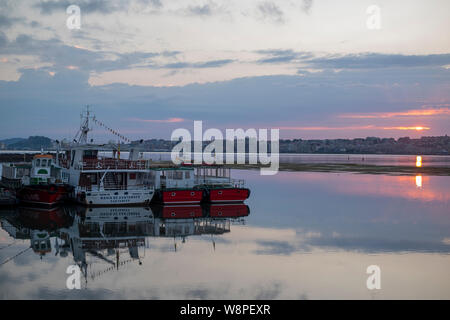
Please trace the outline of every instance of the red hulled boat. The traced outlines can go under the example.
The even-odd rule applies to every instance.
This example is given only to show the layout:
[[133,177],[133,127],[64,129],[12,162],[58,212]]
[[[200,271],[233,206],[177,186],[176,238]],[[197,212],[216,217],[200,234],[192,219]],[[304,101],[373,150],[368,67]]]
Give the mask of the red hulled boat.
[[204,201],[207,202],[217,203],[238,202],[244,202],[250,195],[250,190],[244,187],[244,180],[239,180],[231,179],[231,169],[220,166],[206,166],[204,165],[196,168],[196,186],[204,190]]
[[160,167],[156,168],[152,168],[149,170],[150,179],[152,180],[156,190],[154,200],[154,202],[165,204],[199,204],[203,199],[203,195],[204,191],[202,189],[195,186],[195,177],[193,168],[179,167]]
[[61,168],[55,164],[52,154],[40,154],[35,156],[34,156],[29,177],[25,177],[23,185],[18,189],[16,194],[17,198],[20,202],[31,203],[37,205],[52,206],[67,200],[72,189],[72,187],[62,182]]
[[250,210],[248,206],[244,204],[240,203],[242,204],[212,204],[208,206],[207,211],[209,213],[209,217],[218,218],[231,218],[244,217],[249,215],[250,214]]

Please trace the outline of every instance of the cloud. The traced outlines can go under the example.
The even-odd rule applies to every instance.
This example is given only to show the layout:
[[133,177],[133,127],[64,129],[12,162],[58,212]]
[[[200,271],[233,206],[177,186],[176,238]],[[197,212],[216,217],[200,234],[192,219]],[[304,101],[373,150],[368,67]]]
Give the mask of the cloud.
[[301,63],[305,67],[320,69],[361,69],[382,68],[405,67],[420,67],[443,66],[450,65],[450,54],[411,55],[372,53],[329,55],[321,56],[310,52],[300,51],[295,51],[291,49],[271,49],[269,50],[259,50],[255,52],[264,56],[264,57],[256,61],[258,63],[272,64],[281,63]]
[[[66,128],[79,127],[77,116],[82,105],[91,104],[99,118],[124,132],[132,130],[141,132],[130,134],[131,139],[153,137],[170,138],[171,125],[157,130],[143,121],[122,121],[130,118],[167,121],[173,118],[203,120],[209,127],[222,128],[246,127],[267,128],[280,127],[292,130],[281,130],[282,137],[357,137],[363,134],[386,136],[416,132],[420,131],[388,130],[382,128],[391,127],[426,127],[432,129],[421,131],[434,135],[448,134],[448,117],[430,117],[426,123],[404,119],[400,121],[364,122],[360,119],[342,119],[337,116],[344,114],[361,114],[379,112],[403,112],[418,109],[425,103],[450,101],[450,95],[448,90],[449,74],[447,70],[435,67],[414,69],[406,68],[355,70],[344,70],[340,72],[325,71],[305,74],[301,76],[269,76],[241,78],[228,81],[172,87],[133,86],[122,83],[99,86],[89,86],[89,73],[82,69],[69,71],[66,67],[75,63],[67,63],[51,77],[48,68],[21,70],[22,74],[18,81],[0,81],[0,105],[4,106],[0,123],[0,134],[3,138],[41,134],[56,138],[66,135],[71,131]],[[28,116],[23,118],[25,112]]]
[[323,126],[287,126],[279,127],[279,129],[283,130],[306,131],[339,131],[366,130],[410,130],[415,131],[430,130],[430,127],[420,126],[393,126],[389,127],[381,126],[369,125],[364,126],[343,126],[339,127]]
[[208,16],[212,14],[212,9],[210,5],[208,4],[204,4],[206,5],[195,6],[191,6],[187,8],[187,10],[188,14],[200,16]]
[[450,108],[447,107],[437,108],[420,109],[408,110],[400,112],[378,112],[374,113],[356,114],[343,114],[338,116],[342,118],[361,119],[367,119],[376,118],[374,119],[383,118],[405,117],[420,116],[427,116],[446,115],[450,115]]
[[163,5],[161,1],[162,0],[139,0],[139,2],[143,4],[152,6],[156,8],[162,8],[163,6]]
[[276,23],[283,23],[284,21],[284,15],[281,9],[275,3],[266,1],[267,2],[262,2],[258,4],[257,8],[259,12],[264,20],[269,20]]
[[309,52],[296,52],[291,49],[281,50],[274,49],[272,50],[259,50],[255,52],[267,56],[257,61],[257,63],[264,64],[286,63],[295,62],[299,62],[305,59],[313,57],[313,54]]
[[313,4],[313,0],[304,0],[302,1],[302,5],[301,7],[303,12],[307,13],[308,14],[309,14]]
[[362,54],[334,55],[325,57],[320,57],[306,60],[306,63],[317,68],[351,69],[383,68],[394,67],[418,67],[441,66],[450,64],[450,54],[413,55],[390,54],[372,53],[364,53]]
[[179,53],[166,51],[162,52],[138,52],[118,53],[107,51],[95,51],[84,48],[80,46],[71,46],[67,45],[57,38],[42,40],[35,39],[28,35],[24,34],[19,35],[15,40],[9,41],[5,34],[0,31],[0,54],[21,55],[27,55],[32,54],[37,57],[41,63],[47,63],[53,66],[45,68],[50,71],[57,71],[71,66],[86,72],[104,72],[116,70],[121,70],[134,67],[142,67],[153,68],[157,67],[152,58],[162,56],[167,57],[175,55]]
[[173,69],[194,68],[215,68],[223,66],[231,63],[235,61],[231,59],[224,59],[222,60],[214,60],[210,61],[193,63],[185,62],[179,62],[167,64],[162,66],[164,68]]
[[126,11],[129,4],[129,0],[115,0],[113,1],[107,0],[50,0],[48,1],[40,1],[34,5],[34,7],[40,9],[41,14],[48,15],[59,11],[65,13],[66,8],[72,5],[78,5],[80,8],[82,13],[94,13],[107,14],[118,11]]
[[11,27],[14,23],[19,22],[23,22],[24,20],[23,18],[11,17],[1,14],[0,15],[0,28],[6,29]]
[[156,123],[175,123],[184,122],[185,120],[186,119],[180,118],[171,118],[163,120],[147,119],[133,118],[128,119],[131,121],[141,122]]

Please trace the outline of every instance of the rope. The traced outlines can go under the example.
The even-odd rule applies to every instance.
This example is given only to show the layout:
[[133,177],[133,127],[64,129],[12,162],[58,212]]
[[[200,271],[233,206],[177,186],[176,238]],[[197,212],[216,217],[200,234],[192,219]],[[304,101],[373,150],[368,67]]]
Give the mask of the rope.
[[126,137],[122,135],[118,132],[105,125],[104,123],[98,120],[94,117],[93,120],[95,123],[109,131],[120,138],[124,141],[130,143],[131,143],[131,140]]
[[16,243],[17,240],[14,241],[6,246],[1,248],[0,249],[1,250],[7,248]]
[[14,259],[18,256],[22,254],[30,249],[31,249],[31,247],[27,247],[29,248],[23,250],[17,254],[12,257],[8,258],[8,259],[1,263],[0,262],[0,267],[7,263],[8,262]]

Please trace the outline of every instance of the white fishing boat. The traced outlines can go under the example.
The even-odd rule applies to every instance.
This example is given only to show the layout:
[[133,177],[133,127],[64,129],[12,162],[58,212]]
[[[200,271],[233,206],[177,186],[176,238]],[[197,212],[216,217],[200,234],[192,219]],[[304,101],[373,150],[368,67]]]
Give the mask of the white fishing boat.
[[[71,197],[78,202],[88,206],[137,205],[149,204],[154,195],[154,189],[148,179],[148,170],[150,166],[150,160],[145,160],[139,157],[139,153],[136,149],[130,150],[128,159],[120,159],[120,145],[104,144],[103,145],[88,143],[87,133],[91,130],[89,120],[99,123],[88,109],[82,115],[82,124],[73,144],[58,158],[60,164],[63,169],[62,176],[65,181],[75,189]],[[127,139],[114,131],[110,130],[121,138]]]

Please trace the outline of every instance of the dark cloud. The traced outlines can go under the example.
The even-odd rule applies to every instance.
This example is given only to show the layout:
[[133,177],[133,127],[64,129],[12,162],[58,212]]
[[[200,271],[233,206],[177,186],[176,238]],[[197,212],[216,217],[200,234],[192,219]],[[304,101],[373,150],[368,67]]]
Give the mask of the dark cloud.
[[139,3],[146,5],[149,5],[156,8],[162,8],[163,6],[161,0],[139,0]]
[[210,5],[208,4],[206,4],[202,6],[191,6],[187,8],[188,13],[192,15],[204,16],[208,16],[212,14],[212,9]]
[[164,65],[163,68],[173,69],[194,68],[215,68],[223,66],[230,63],[234,62],[234,60],[228,59],[225,59],[221,60],[216,60],[204,62],[196,63],[180,62],[168,64]]
[[286,63],[296,61],[307,58],[313,57],[313,54],[308,52],[296,52],[292,50],[260,50],[256,52],[264,55],[267,57],[261,59],[256,62],[261,63]]
[[302,52],[289,49],[284,50],[280,49],[273,49],[269,50],[260,50],[255,52],[264,56],[264,57],[255,62],[260,63],[301,63],[309,67],[321,69],[360,69],[381,68],[404,67],[417,67],[442,66],[450,64],[450,54],[413,55],[390,54],[372,53],[337,55],[331,55],[320,57],[309,52]]
[[290,255],[296,251],[297,251],[297,248],[293,245],[285,241],[271,241],[266,240],[262,241],[257,241],[257,243],[260,247],[261,248],[255,251],[256,254],[271,255]]
[[403,239],[390,239],[379,237],[374,238],[366,237],[339,236],[337,237],[321,237],[311,238],[308,242],[308,244],[314,247],[336,248],[348,251],[355,251],[367,253],[394,252],[425,252],[448,253],[450,252],[450,246],[440,241],[430,241]]
[[307,13],[308,14],[309,14],[313,4],[313,0],[304,0],[302,1],[302,5],[301,7],[303,12]]
[[283,23],[284,21],[284,15],[282,11],[275,3],[271,2],[263,2],[258,4],[257,8],[260,13],[264,19],[270,20],[277,23]]
[[78,47],[68,46],[58,39],[54,38],[46,40],[37,40],[28,35],[22,34],[18,36],[15,40],[9,41],[4,33],[0,33],[0,54],[10,54],[27,55],[31,54],[37,56],[41,62],[52,64],[52,67],[47,67],[48,70],[56,71],[67,68],[69,66],[73,66],[85,72],[102,72],[125,69],[135,66],[157,67],[153,63],[152,58],[159,56],[173,56],[179,53],[166,51],[161,53],[157,52],[141,52],[119,53],[103,51],[94,51]]
[[1,14],[0,15],[0,28],[1,28],[5,29],[10,27],[17,22],[23,22],[24,19],[23,18],[11,17]]
[[321,68],[350,69],[381,68],[392,67],[416,67],[437,66],[441,66],[450,64],[450,54],[413,55],[389,54],[368,53],[364,54],[337,55],[320,58],[315,58],[305,61],[314,67]]

